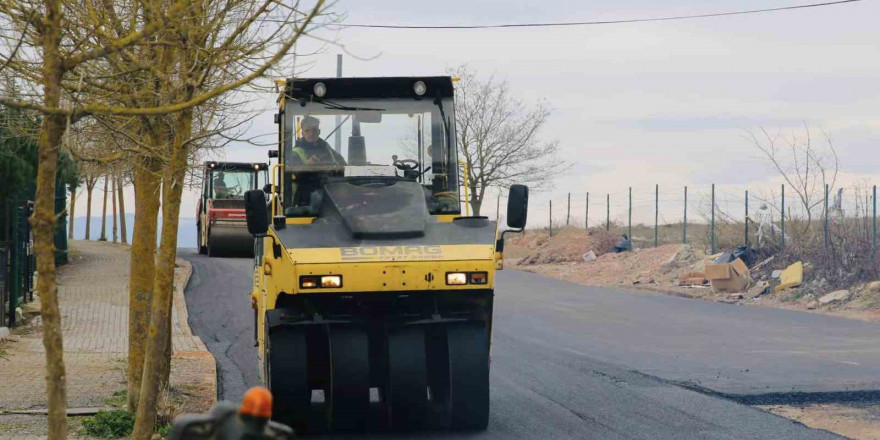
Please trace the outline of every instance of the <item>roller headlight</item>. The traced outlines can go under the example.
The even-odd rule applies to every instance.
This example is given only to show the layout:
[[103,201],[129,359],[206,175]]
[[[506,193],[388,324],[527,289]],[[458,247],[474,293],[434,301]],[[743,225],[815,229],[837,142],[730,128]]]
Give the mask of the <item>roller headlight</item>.
[[341,276],[335,275],[331,275],[327,276],[321,276],[321,288],[340,288],[342,285],[342,280]]
[[332,288],[342,288],[342,277],[339,275],[308,275],[300,277],[300,288],[305,289]]
[[467,274],[463,272],[452,272],[446,274],[446,285],[467,285]]
[[416,81],[413,85],[413,89],[415,94],[419,96],[423,96],[426,93],[427,89],[426,84],[422,81]]
[[325,96],[327,90],[326,86],[323,82],[319,82],[315,84],[313,89],[314,95],[320,98]]
[[488,272],[448,272],[446,275],[446,284],[455,286],[462,285],[488,285]]

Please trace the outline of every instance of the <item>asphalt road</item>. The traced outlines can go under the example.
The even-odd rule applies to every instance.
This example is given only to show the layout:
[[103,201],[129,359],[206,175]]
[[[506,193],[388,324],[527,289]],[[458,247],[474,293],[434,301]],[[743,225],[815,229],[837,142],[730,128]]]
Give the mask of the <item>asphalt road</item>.
[[[808,428],[742,404],[833,401],[880,401],[880,345],[876,341],[880,325],[813,314],[730,305],[651,294],[586,287],[512,270],[500,272],[496,292],[491,387],[492,404],[489,430],[478,434],[423,433],[407,438],[554,439],[820,439],[841,438],[829,433]],[[186,293],[191,326],[217,358],[221,398],[235,400],[258,381],[249,295],[251,259],[210,259],[184,250],[181,255],[193,263],[194,273]],[[384,434],[372,434],[355,438],[384,438]]]

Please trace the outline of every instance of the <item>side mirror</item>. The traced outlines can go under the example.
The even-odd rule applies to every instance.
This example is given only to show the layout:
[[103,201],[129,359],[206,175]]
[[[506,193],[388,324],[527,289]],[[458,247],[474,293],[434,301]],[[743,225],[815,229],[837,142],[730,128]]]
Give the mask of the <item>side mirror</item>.
[[507,211],[507,219],[508,227],[521,230],[525,228],[527,220],[528,204],[528,186],[516,184],[510,187],[509,192]]
[[245,193],[245,209],[247,226],[249,233],[256,236],[265,235],[268,229],[269,223],[268,212],[265,199],[265,193],[261,190],[250,190]]
[[272,184],[268,183],[264,185],[263,189],[262,189],[264,193],[271,194],[272,192]]

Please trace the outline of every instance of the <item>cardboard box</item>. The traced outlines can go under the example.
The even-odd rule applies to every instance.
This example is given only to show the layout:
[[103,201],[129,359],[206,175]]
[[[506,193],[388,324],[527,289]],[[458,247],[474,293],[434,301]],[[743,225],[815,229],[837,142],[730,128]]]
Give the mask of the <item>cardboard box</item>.
[[742,260],[737,259],[730,263],[720,264],[707,264],[705,268],[706,277],[709,281],[714,293],[737,293],[746,291],[751,283],[750,271]]

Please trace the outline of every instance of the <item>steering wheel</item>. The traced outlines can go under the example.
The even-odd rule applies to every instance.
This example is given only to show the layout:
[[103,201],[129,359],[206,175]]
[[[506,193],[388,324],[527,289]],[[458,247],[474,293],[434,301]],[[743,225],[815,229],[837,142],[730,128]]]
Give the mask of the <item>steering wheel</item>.
[[398,160],[398,156],[394,155],[392,158],[393,162],[393,166],[394,166],[403,171],[412,171],[418,169],[419,165],[418,161],[412,159],[408,159]]
[[241,194],[241,190],[240,186],[232,186],[227,188],[227,194],[230,196],[238,196]]

